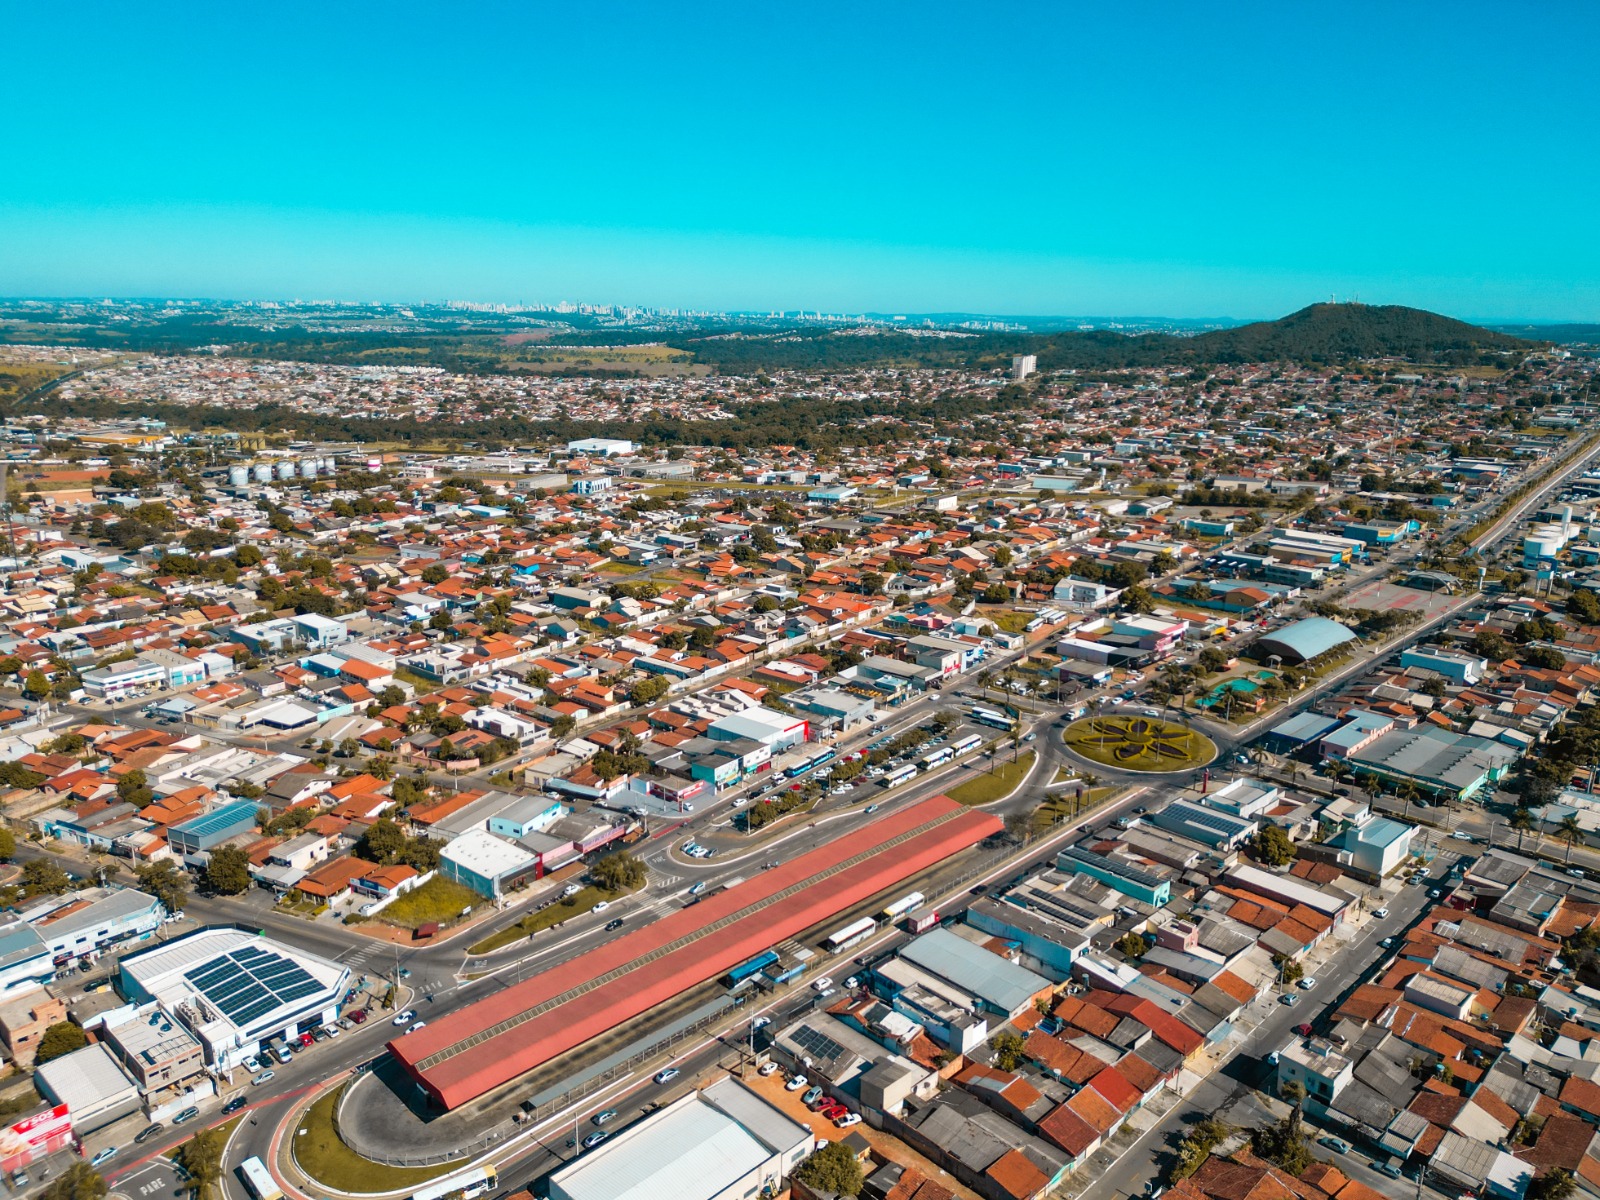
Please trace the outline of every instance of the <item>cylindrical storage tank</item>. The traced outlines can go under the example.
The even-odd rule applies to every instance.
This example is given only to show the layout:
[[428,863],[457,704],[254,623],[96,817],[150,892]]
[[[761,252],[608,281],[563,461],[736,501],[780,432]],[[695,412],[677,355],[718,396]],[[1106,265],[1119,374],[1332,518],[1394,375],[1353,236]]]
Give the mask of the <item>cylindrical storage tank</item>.
[[382,460],[378,457],[369,457],[366,464],[368,472],[375,473],[380,473],[382,469]]
[[277,478],[281,481],[292,480],[295,476],[295,464],[291,461],[283,461],[278,464],[276,470]]
[[273,475],[271,463],[259,463],[254,466],[253,472],[255,480],[261,483],[271,482]]
[[299,464],[299,470],[300,476],[304,479],[315,479],[318,473],[318,462],[314,459],[304,459]]
[[337,468],[336,460],[330,455],[319,460],[320,471],[324,474],[334,474]]
[[236,487],[246,486],[250,478],[250,469],[245,466],[235,466],[229,468],[228,477],[230,485]]

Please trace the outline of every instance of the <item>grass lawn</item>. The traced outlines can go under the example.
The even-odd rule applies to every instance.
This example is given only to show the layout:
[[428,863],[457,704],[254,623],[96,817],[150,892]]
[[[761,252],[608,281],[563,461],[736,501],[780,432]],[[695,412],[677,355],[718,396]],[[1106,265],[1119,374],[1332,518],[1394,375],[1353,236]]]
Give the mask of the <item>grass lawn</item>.
[[1015,635],[1021,635],[1034,615],[1009,609],[980,607],[974,614],[978,619],[992,622],[1003,632]]
[[462,884],[437,875],[432,880],[400,897],[377,914],[376,920],[411,929],[428,922],[446,923],[458,918],[464,908],[477,906],[487,902],[484,897]]
[[1088,790],[1083,799],[1074,809],[1073,797],[1069,794],[1050,797],[1034,811],[1034,830],[1036,836],[1044,834],[1060,820],[1067,821],[1090,811],[1104,802],[1119,790],[1112,787],[1097,787]]
[[997,766],[994,772],[979,774],[947,792],[949,797],[964,805],[982,805],[1006,796],[1018,786],[1032,768],[1036,752],[1029,750],[1020,755],[1014,762],[1007,761]]
[[1113,715],[1081,719],[1068,726],[1062,735],[1068,748],[1084,759],[1122,770],[1156,772],[1182,771],[1207,765],[1217,756],[1217,746],[1202,734],[1173,722],[1140,716]]
[[468,953],[476,955],[490,953],[578,915],[588,912],[602,900],[615,901],[626,892],[609,892],[594,886],[586,886],[570,899],[556,902],[525,916],[517,922],[488,936],[469,947]]
[[595,569],[600,573],[621,574],[631,574],[645,570],[644,564],[614,561],[610,561]]
[[334,1126],[333,1113],[343,1088],[330,1092],[311,1106],[297,1129],[292,1149],[297,1162],[306,1173],[329,1190],[353,1193],[397,1191],[406,1189],[456,1170],[468,1160],[463,1159],[428,1167],[392,1167],[361,1157],[340,1139]]

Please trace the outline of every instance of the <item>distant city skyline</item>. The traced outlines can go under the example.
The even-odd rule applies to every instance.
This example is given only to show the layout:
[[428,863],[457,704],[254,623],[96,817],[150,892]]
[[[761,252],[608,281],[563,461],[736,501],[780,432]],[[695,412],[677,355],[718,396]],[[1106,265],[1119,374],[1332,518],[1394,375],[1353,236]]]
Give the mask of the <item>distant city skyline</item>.
[[1348,5],[1332,10],[1149,3],[1130,10],[1018,4],[981,12],[949,3],[766,10],[732,5],[547,8],[497,3],[449,10],[403,1],[387,5],[280,5],[266,21],[251,10],[186,3],[7,8],[14,45],[52,48],[13,57],[8,183],[0,192],[0,295],[291,299],[315,296],[370,302],[567,300],[723,311],[812,311],[1252,320],[1276,317],[1329,297],[1426,308],[1471,320],[1600,321],[1600,242],[1590,232],[1600,170],[1594,144],[1600,85],[1586,58],[1600,27],[1594,7],[1559,3],[1513,12],[1490,4]]

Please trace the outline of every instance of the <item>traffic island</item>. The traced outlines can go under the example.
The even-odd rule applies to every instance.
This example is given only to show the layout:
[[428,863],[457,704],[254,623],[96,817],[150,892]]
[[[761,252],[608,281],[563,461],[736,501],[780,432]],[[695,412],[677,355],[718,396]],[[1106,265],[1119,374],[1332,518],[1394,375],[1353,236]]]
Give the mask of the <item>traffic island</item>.
[[958,785],[950,788],[946,793],[950,798],[968,807],[985,805],[1010,796],[1026,779],[1034,766],[1035,752],[1029,750],[1013,761],[1009,761],[995,767],[994,771],[976,775]]
[[344,1091],[356,1081],[352,1081],[329,1089],[306,1109],[296,1128],[290,1149],[295,1165],[312,1182],[333,1193],[356,1194],[381,1194],[413,1190],[418,1185],[465,1166],[467,1159],[457,1158],[426,1166],[394,1166],[365,1157],[349,1146],[340,1135],[337,1124],[337,1109]]
[[1204,767],[1217,758],[1217,747],[1209,738],[1180,724],[1153,717],[1116,714],[1086,718],[1070,724],[1063,733],[1064,744],[1070,752],[1082,759],[1122,771],[1149,773],[1184,772]]

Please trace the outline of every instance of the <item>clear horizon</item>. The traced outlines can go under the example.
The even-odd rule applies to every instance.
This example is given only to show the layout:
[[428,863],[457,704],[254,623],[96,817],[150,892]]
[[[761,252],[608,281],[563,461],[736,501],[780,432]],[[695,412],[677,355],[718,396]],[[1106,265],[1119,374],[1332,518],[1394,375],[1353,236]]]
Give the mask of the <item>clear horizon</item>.
[[251,10],[187,3],[16,7],[7,14],[18,54],[12,64],[11,172],[0,198],[0,291],[14,296],[279,299],[362,296],[349,302],[576,302],[724,311],[1019,315],[1162,314],[1144,319],[1270,320],[1332,295],[1497,323],[1600,321],[1600,242],[1590,232],[1600,166],[1594,147],[1600,83],[1586,59],[1600,29],[1594,6],[1556,3],[1513,14],[1489,4],[1351,5],[1323,12],[1248,2],[1217,11],[1161,1],[1118,11],[1013,3],[983,13],[952,3],[768,10],[710,3],[689,13],[626,3],[578,11],[497,3],[450,10],[404,0],[387,6],[283,4],[265,22]]

